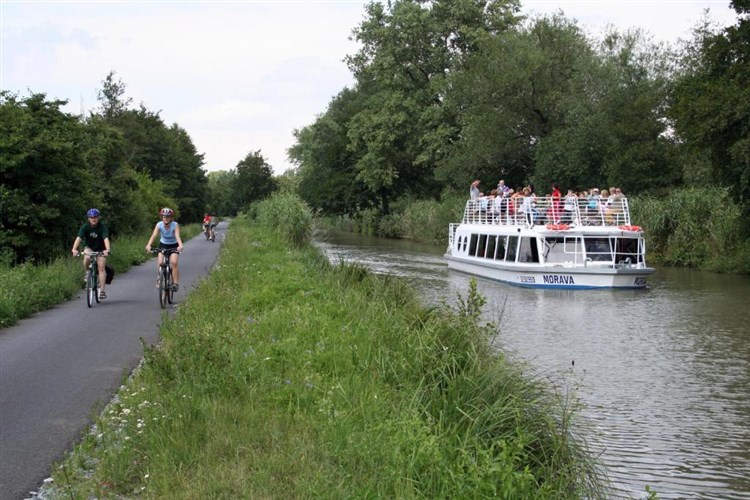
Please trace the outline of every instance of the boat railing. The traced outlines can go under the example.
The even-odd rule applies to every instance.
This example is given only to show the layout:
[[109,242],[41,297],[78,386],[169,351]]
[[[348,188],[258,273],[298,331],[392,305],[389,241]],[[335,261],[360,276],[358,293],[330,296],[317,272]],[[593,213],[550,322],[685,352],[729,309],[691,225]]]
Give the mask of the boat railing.
[[545,224],[575,226],[631,226],[628,201],[626,197],[595,198],[553,199],[549,197],[505,197],[497,198],[485,197],[475,200],[468,200],[465,207],[462,223],[467,224],[495,225],[530,226],[537,224]]

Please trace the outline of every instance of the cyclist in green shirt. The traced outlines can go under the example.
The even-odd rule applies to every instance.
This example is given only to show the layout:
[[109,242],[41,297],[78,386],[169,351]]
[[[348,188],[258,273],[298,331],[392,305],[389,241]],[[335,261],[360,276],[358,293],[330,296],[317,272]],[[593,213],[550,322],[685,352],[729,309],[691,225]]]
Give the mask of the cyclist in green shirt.
[[83,266],[85,271],[88,267],[91,258],[88,254],[102,251],[103,255],[97,257],[97,261],[99,288],[99,299],[106,299],[105,287],[106,283],[106,271],[105,269],[106,259],[110,251],[109,229],[106,225],[100,222],[100,212],[97,208],[92,208],[87,211],[88,222],[83,224],[79,230],[71,251],[73,256],[79,256],[78,246],[83,242],[84,250]]

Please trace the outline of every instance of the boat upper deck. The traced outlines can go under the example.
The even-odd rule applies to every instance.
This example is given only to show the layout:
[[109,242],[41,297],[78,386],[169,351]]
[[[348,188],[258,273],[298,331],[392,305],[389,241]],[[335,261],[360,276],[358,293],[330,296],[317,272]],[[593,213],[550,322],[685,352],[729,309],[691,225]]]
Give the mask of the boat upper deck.
[[467,200],[462,220],[462,224],[530,226],[537,224],[545,224],[567,226],[630,226],[631,222],[628,201],[626,197],[615,197],[607,199],[586,199],[582,198],[554,200],[550,197],[538,197],[492,198],[487,197],[476,200]]

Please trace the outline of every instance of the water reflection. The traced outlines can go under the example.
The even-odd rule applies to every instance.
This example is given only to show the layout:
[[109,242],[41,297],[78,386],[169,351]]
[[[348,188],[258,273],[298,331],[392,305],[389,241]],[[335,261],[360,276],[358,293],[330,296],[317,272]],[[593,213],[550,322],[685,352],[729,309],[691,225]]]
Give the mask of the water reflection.
[[[750,278],[659,268],[647,290],[587,291],[522,289],[478,278],[478,289],[487,299],[487,319],[502,325],[498,341],[503,348],[530,362],[538,372],[577,382],[579,396],[586,404],[585,417],[594,424],[593,444],[599,451],[619,497],[644,498],[647,484],[663,498],[750,498],[750,299]],[[470,276],[447,269],[441,247],[337,233],[318,244],[333,261],[344,259],[365,264],[375,272],[399,275],[411,283],[428,304],[455,301],[456,296],[467,292]]]

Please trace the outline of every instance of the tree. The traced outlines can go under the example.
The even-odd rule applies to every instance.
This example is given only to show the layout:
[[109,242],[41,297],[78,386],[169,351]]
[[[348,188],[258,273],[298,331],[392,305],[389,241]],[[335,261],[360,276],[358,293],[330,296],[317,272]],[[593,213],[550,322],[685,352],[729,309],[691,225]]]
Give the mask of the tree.
[[48,101],[45,94],[33,94],[22,100],[7,92],[0,92],[0,212],[2,216],[0,223],[0,253],[4,259],[20,262],[30,259],[47,260],[58,255],[70,245],[87,209],[102,202],[101,194],[93,191],[91,177],[85,166],[83,147],[85,143],[84,125],[76,118],[59,110],[67,101],[58,100]]
[[97,98],[100,103],[101,109],[101,114],[106,121],[111,123],[126,110],[131,103],[132,99],[124,97],[126,85],[120,80],[115,81],[115,72],[111,70],[102,82],[102,87],[97,93]]
[[438,175],[448,183],[459,182],[463,188],[473,178],[488,178],[495,182],[502,178],[509,184],[515,186],[529,181],[534,173],[534,155],[537,148],[564,121],[566,101],[573,91],[574,83],[592,59],[591,51],[585,38],[577,26],[561,16],[539,18],[523,29],[486,37],[480,40],[480,50],[468,59],[463,71],[453,76],[451,90],[447,98],[460,112],[460,140],[438,168]]
[[235,206],[231,196],[233,180],[236,175],[234,170],[228,171],[220,171],[208,172],[207,177],[207,192],[206,211],[210,213],[227,216],[236,214],[239,207]]
[[232,186],[233,200],[237,207],[241,209],[246,209],[252,202],[260,200],[266,197],[276,190],[276,185],[274,181],[271,167],[266,161],[259,150],[247,154],[245,158],[237,164],[235,170],[236,174],[232,180]]
[[363,182],[357,178],[356,159],[354,149],[350,147],[351,142],[348,133],[352,118],[364,107],[364,99],[358,90],[344,89],[331,100],[325,113],[317,119],[315,123],[295,132],[296,143],[288,151],[289,157],[298,167],[300,197],[313,208],[321,210],[324,214],[355,214],[357,210],[374,206],[373,197]]
[[346,59],[357,80],[357,89],[365,100],[365,107],[351,120],[348,132],[358,177],[381,202],[381,211],[388,213],[390,199],[402,195],[437,196],[442,188],[433,175],[436,163],[450,151],[450,144],[457,136],[457,129],[454,125],[455,113],[443,106],[448,85],[448,75],[461,69],[465,59],[478,48],[483,35],[500,33],[517,23],[518,2],[512,1],[436,0],[428,3],[412,0],[388,2],[388,8],[373,2],[367,6],[367,18],[353,33],[362,46],[358,53]]
[[685,178],[690,182],[718,184],[730,188],[734,197],[744,204],[746,210],[750,212],[750,4],[745,0],[734,0],[731,5],[739,15],[738,23],[716,32],[709,28],[707,23],[697,29],[694,38],[687,46],[683,55],[681,71],[677,78],[673,89],[670,113],[674,120],[675,131],[687,156],[704,158],[705,174],[694,175],[696,171],[689,171]]
[[651,45],[640,31],[622,33],[612,30],[604,39],[596,52],[582,59],[579,69],[573,77],[568,91],[561,101],[561,118],[547,137],[540,141],[534,153],[534,174],[531,178],[539,185],[549,185],[554,181],[579,189],[597,185],[620,186],[630,193],[662,189],[680,182],[680,173],[670,160],[672,145],[669,139],[665,114],[668,83],[668,54],[662,47]]

